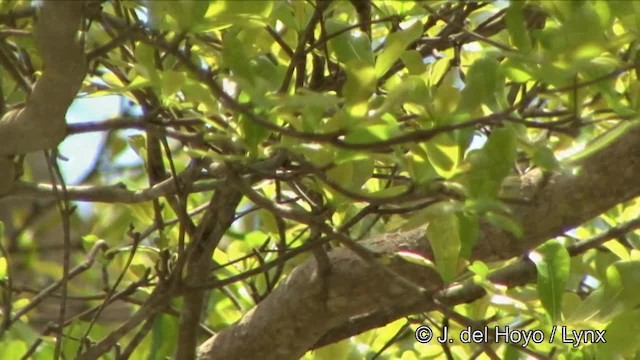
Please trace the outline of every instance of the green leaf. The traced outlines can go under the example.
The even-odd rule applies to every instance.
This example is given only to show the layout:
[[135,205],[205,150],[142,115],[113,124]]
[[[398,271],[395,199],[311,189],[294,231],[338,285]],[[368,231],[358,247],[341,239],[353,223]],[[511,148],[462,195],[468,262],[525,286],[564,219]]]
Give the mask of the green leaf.
[[419,21],[417,21],[408,28],[392,33],[386,39],[384,48],[378,56],[375,65],[375,73],[377,78],[379,78],[387,72],[400,57],[408,46],[422,35],[423,31],[423,24]]
[[608,241],[601,245],[612,253],[610,254],[616,255],[619,259],[624,260],[630,260],[630,258],[629,249],[622,242],[613,240],[615,241]]
[[485,218],[488,222],[497,227],[510,232],[517,238],[521,238],[523,236],[523,232],[522,228],[519,223],[518,223],[510,217],[494,212],[489,212],[485,214]]
[[[218,112],[219,105],[207,87],[204,85],[191,79],[187,79],[186,82],[181,90],[184,94],[186,98],[195,103],[199,103],[203,104],[199,108],[207,114],[217,114]],[[214,122],[210,122],[211,125],[218,127],[219,125]]]
[[[243,28],[264,28],[267,24],[267,17],[270,15],[273,8],[273,1],[268,0],[252,1],[220,1],[210,2],[209,8],[206,12],[204,20],[192,26],[192,32],[200,32],[220,30],[228,28],[232,26]],[[205,1],[194,1],[206,3]]]
[[530,69],[528,64],[523,61],[520,61],[512,59],[508,59],[501,63],[501,68],[503,72],[507,77],[515,82],[522,83],[533,80],[534,78],[533,71]]
[[516,1],[510,3],[506,11],[505,17],[505,21],[511,42],[520,50],[525,53],[527,53],[532,49],[531,41],[529,37],[529,32],[526,27],[526,22],[523,15],[524,2]]
[[517,347],[513,346],[505,346],[501,358],[504,360],[521,360],[522,358],[520,350]]
[[438,135],[426,142],[426,150],[429,160],[438,174],[445,178],[449,178],[455,174],[460,156],[460,150],[456,142],[451,135],[452,134],[444,133]]
[[318,146],[315,144],[299,144],[292,147],[292,150],[303,155],[307,159],[312,162],[315,166],[319,167],[323,167],[328,165],[332,163],[334,159],[334,153],[330,147],[322,146]]
[[328,179],[339,185],[349,188],[349,185],[354,173],[354,168],[352,162],[344,162],[332,168],[325,173]]
[[[142,77],[150,80],[153,87],[160,94],[160,89],[161,83],[160,76],[156,66],[154,58],[155,56],[155,52],[154,48],[150,46],[143,43],[139,43],[136,47],[134,52],[137,63],[135,67],[137,71]],[[133,83],[129,85],[133,87]]]
[[190,1],[188,2],[167,2],[169,7],[168,14],[173,17],[176,21],[178,28],[183,31],[187,31],[200,24],[207,12],[210,3],[203,1]]
[[362,186],[372,175],[374,167],[374,163],[372,159],[358,159],[354,160],[341,162],[334,167],[327,171],[327,177],[334,182],[343,187],[352,191],[358,191]]
[[235,26],[243,28],[264,28],[267,24],[266,20],[262,16],[238,14],[220,14],[220,15],[206,19],[198,26],[194,27],[193,31],[198,31],[202,32],[209,31],[216,31],[226,29]]
[[147,270],[147,269],[151,269],[155,266],[155,262],[148,254],[139,252],[134,255],[131,261],[131,266],[129,267],[129,271],[138,278],[142,278]]
[[370,158],[359,159],[353,159],[353,173],[350,183],[349,187],[355,190],[360,189],[371,177],[374,171],[374,160]]
[[553,240],[545,243],[529,254],[529,258],[536,265],[537,275],[538,295],[542,304],[553,323],[560,321],[562,305],[562,300],[570,269],[570,255],[564,246],[557,241]]
[[481,277],[484,278],[490,273],[490,269],[484,262],[476,260],[472,264],[468,266],[468,270]]
[[[339,62],[346,64],[353,61],[357,61],[368,66],[373,66],[375,62],[371,48],[371,44],[370,40],[366,34],[354,30],[350,30],[332,38],[328,41],[329,50],[334,53]],[[335,19],[327,19],[326,26],[328,37],[351,25]]]
[[[293,28],[299,32],[303,31],[306,25],[309,21],[314,11],[313,7],[309,3],[297,1],[292,3],[291,10],[293,10],[294,25]],[[328,29],[332,26],[326,23],[325,24]]]
[[136,154],[145,162],[147,158],[146,139],[144,135],[139,134],[130,135],[127,139],[129,144]]
[[483,103],[489,106],[493,111],[499,111],[498,105],[504,105],[504,88],[503,86],[504,80],[499,70],[500,66],[497,60],[493,57],[488,56],[477,60],[472,64],[467,74],[465,87],[462,91],[458,111],[464,113],[473,112]]
[[253,85],[255,80],[253,74],[249,61],[248,56],[244,49],[244,44],[237,39],[237,32],[229,32],[224,36],[222,53],[225,64],[229,66],[234,76],[238,77],[248,84]]
[[462,210],[461,203],[454,201],[442,201],[415,212],[401,224],[401,230],[411,230],[428,224],[432,218],[445,214],[454,213],[458,213]]
[[151,344],[149,347],[150,350],[149,359],[160,359],[169,356],[172,350],[172,343],[165,340],[168,338],[174,337],[177,330],[176,320],[169,315],[161,314],[155,318],[151,333]]
[[607,268],[606,273],[606,282],[603,287],[603,303],[600,305],[602,310],[599,315],[600,318],[606,318],[614,315],[622,311],[625,311],[640,305],[640,293],[638,289],[640,289],[640,261],[636,260],[629,260],[627,261],[617,261]]
[[449,282],[453,280],[458,272],[459,257],[461,248],[460,232],[459,231],[460,227],[458,218],[455,213],[444,213],[430,219],[426,229],[426,236],[433,250],[437,270],[445,282]]
[[25,341],[17,340],[12,340],[6,339],[2,345],[2,352],[3,358],[10,359],[19,359],[23,357],[27,353],[28,349],[28,345]]
[[148,15],[150,20],[151,27],[155,29],[166,30],[173,30],[188,31],[199,26],[208,12],[209,3],[202,1],[193,1],[184,3],[180,3],[169,1],[154,1],[152,2],[147,2]]
[[6,279],[8,272],[8,265],[6,257],[0,257],[0,280],[2,280]]
[[[272,10],[274,3],[270,0],[258,0],[246,1],[228,0],[220,2],[221,1],[214,2],[212,15],[224,13],[233,14],[246,14],[259,15],[263,17],[268,17]],[[215,6],[221,3],[219,7]]]
[[[250,61],[250,66],[255,76],[259,80],[265,82],[261,85],[270,91],[276,91],[282,82],[286,73],[286,66],[280,64],[276,65],[264,55],[261,55]],[[316,94],[316,97],[323,97],[324,94]]]
[[596,320],[600,320],[603,318],[599,315],[602,309],[601,304],[605,302],[604,295],[604,291],[602,287],[595,289],[584,301],[583,300],[580,304],[570,315],[566,323],[571,323],[584,322]]
[[421,255],[421,254],[409,251],[398,251],[393,254],[397,256],[404,260],[412,263],[417,265],[429,267],[437,271],[435,264],[429,259]]
[[496,129],[491,135],[481,150],[477,152],[471,152],[469,155],[469,161],[471,164],[471,169],[468,175],[469,187],[469,192],[472,198],[483,198],[481,197],[495,198],[505,177],[509,174],[516,158],[516,144],[517,144],[515,131],[510,127]]
[[83,236],[82,237],[82,242],[84,246],[83,247],[88,250],[89,249],[101,238],[93,234],[88,234]]
[[162,91],[162,95],[166,97],[174,94],[181,90],[186,80],[186,75],[184,72],[172,71],[166,71],[162,73],[162,85],[161,87]]
[[471,257],[473,248],[478,238],[480,232],[479,225],[479,218],[477,215],[470,213],[460,212],[458,213],[459,227],[459,231],[461,244],[460,257],[467,259]]
[[394,124],[380,124],[378,125],[374,125],[356,128],[349,132],[345,137],[345,142],[356,144],[366,144],[389,139],[395,136],[399,133],[398,126]]
[[318,107],[323,109],[330,108],[334,108],[339,104],[340,100],[335,94],[323,93],[318,93],[304,89],[300,89],[299,93],[276,98],[278,105],[285,107],[289,107],[295,109],[303,109],[306,107]]
[[14,300],[12,305],[14,309],[20,309],[24,307],[30,303],[30,300],[27,298],[19,298]]
[[252,152],[256,153],[259,145],[264,140],[269,136],[270,132],[262,126],[259,125],[252,121],[244,115],[241,115],[239,120],[240,126],[242,130],[243,139],[249,148]]
[[462,83],[459,67],[455,66],[449,66],[449,60],[441,59],[430,65],[431,72],[430,77],[430,82],[434,87],[432,96],[430,96],[430,100],[427,104],[427,108],[432,112],[437,124],[444,125],[454,112],[455,113],[461,97],[460,87]]
[[640,342],[640,310],[636,309],[622,313],[615,317],[607,326],[605,335],[606,343],[597,343],[596,348],[598,358],[606,359],[610,359],[626,357],[632,357],[638,349]]
[[402,54],[401,58],[410,75],[419,75],[424,73],[427,68],[423,61],[422,55],[418,51],[414,50],[407,50]]
[[244,239],[249,246],[253,248],[259,248],[259,247],[264,245],[265,242],[269,237],[270,236],[261,231],[257,231],[252,231],[247,233],[244,235]]
[[490,157],[491,164],[489,168],[492,175],[496,178],[503,178],[508,175],[516,159],[516,135],[514,130],[510,127],[495,129],[482,149],[485,154]]
[[345,67],[347,78],[343,87],[343,94],[345,99],[351,104],[361,102],[368,100],[375,90],[376,84],[376,79],[373,66],[369,65],[361,60],[356,59],[348,61]]
[[434,168],[425,156],[409,153],[406,157],[408,164],[408,170],[410,174],[412,179],[417,183],[422,183],[428,180],[436,178],[438,175]]
[[550,171],[558,169],[559,165],[558,161],[555,156],[552,150],[545,146],[540,146],[536,148],[536,149],[532,157],[532,162],[543,170],[546,171]]
[[634,129],[639,124],[636,122],[622,122],[617,124],[603,134],[595,138],[584,151],[582,151],[570,157],[568,161],[574,163],[586,158],[599,151],[609,146],[630,130]]
[[345,359],[350,359],[349,355],[353,348],[349,342],[345,341],[341,341],[336,343],[322,347],[313,351],[314,359],[322,360]]
[[501,212],[506,214],[510,213],[510,208],[502,202],[496,199],[487,198],[483,198],[475,199],[474,198],[465,200],[465,210],[475,213],[480,214],[484,214],[491,211],[497,212]]
[[410,106],[413,106],[414,108],[421,109],[424,102],[430,95],[423,79],[418,76],[409,76],[404,78],[401,82],[389,86],[388,94],[384,100],[383,105],[376,109],[375,113],[379,116],[386,113],[396,113],[403,108],[406,109]]
[[258,211],[260,222],[261,229],[271,234],[278,234],[278,227],[277,222],[273,214],[268,211],[262,209]]
[[168,12],[168,7],[171,5],[167,2],[163,2],[157,1],[155,2],[150,2],[147,8],[147,13],[149,21],[149,24],[152,28],[165,30],[169,29],[166,17]]

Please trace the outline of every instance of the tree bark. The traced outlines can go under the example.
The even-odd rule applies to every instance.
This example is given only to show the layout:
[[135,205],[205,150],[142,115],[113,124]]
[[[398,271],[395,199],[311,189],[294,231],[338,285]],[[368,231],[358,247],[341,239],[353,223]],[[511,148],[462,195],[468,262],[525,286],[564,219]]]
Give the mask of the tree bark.
[[[312,348],[326,334],[349,325],[355,318],[377,313],[386,323],[411,313],[433,309],[433,296],[443,285],[438,275],[429,268],[407,263],[395,257],[389,266],[409,280],[427,289],[429,295],[425,297],[401,285],[390,276],[376,270],[347,249],[339,248],[330,252],[331,272],[324,280],[317,276],[315,262],[312,258],[299,266],[265,299],[236,323],[210,338],[199,347],[199,359],[249,359],[258,354],[265,359],[296,359]],[[520,179],[517,194],[526,203],[512,206],[514,219],[522,225],[524,235],[520,240],[511,234],[486,224],[482,225],[480,237],[474,249],[473,258],[487,261],[507,259],[521,255],[545,241],[583,223],[621,202],[627,201],[640,194],[640,188],[636,175],[640,173],[640,127],[635,127],[601,150],[579,161],[568,163],[558,173],[544,174],[539,170],[533,170]],[[379,256],[391,254],[400,250],[411,250],[431,258],[425,239],[424,228],[411,231],[388,234],[364,241],[364,245]],[[471,301],[484,295],[475,289],[473,293],[456,295],[457,302]],[[371,328],[383,325],[380,321],[371,321]]]

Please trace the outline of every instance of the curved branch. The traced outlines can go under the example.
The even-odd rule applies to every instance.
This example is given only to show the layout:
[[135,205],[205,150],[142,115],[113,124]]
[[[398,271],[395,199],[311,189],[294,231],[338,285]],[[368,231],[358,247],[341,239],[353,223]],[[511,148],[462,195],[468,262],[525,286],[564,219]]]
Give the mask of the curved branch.
[[9,192],[14,183],[15,170],[9,156],[53,148],[65,137],[67,129],[65,118],[66,112],[81,86],[86,73],[86,63],[82,47],[76,35],[80,28],[85,1],[45,1],[42,6],[40,16],[35,27],[34,36],[38,52],[42,58],[44,66],[42,74],[36,82],[24,108],[9,111],[0,118],[0,173],[6,174],[0,184],[0,195]]

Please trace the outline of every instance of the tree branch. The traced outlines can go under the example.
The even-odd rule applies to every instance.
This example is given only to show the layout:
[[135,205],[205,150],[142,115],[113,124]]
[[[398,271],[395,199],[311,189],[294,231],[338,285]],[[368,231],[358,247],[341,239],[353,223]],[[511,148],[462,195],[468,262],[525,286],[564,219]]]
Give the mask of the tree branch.
[[[401,317],[416,313],[434,310],[433,304],[429,302],[418,301],[403,307],[399,306],[389,309],[384,309],[353,319],[331,330],[320,339],[312,348],[318,348],[344,339],[374,328],[380,327]],[[488,277],[491,282],[509,287],[522,286],[535,280],[536,271],[535,266],[529,259],[523,257],[518,261],[504,268],[492,272]],[[462,284],[456,284],[440,291],[433,297],[443,304],[455,305],[461,303],[474,301],[485,295],[485,289],[473,281],[467,281]],[[567,250],[571,256],[576,256],[599,246],[609,240],[621,237],[630,232],[640,228],[640,218],[631,221],[588,239],[569,246]]]
[[[436,298],[448,305],[472,301],[484,295],[483,289],[467,289],[461,284],[451,286],[440,292],[441,280],[433,270],[397,260],[391,261],[390,268],[430,291],[430,297],[419,296],[396,283],[391,276],[375,269],[345,248],[338,248],[329,253],[332,271],[322,283],[317,280],[315,260],[309,260],[298,267],[264,300],[248,313],[237,323],[216,334],[199,347],[200,359],[243,359],[257,353],[265,355],[265,359],[297,359],[333,330],[347,325],[353,318],[373,313],[388,314],[384,321],[390,321],[413,312],[421,311]],[[524,204],[512,206],[513,216],[522,226],[524,235],[521,239],[487,224],[483,224],[481,234],[473,253],[474,258],[487,261],[502,260],[521,255],[545,241],[600,214],[616,204],[630,199],[640,194],[640,188],[637,184],[636,175],[640,170],[640,127],[635,127],[604,149],[574,163],[565,164],[563,171],[552,174],[544,174],[539,170],[533,170],[519,180],[518,196],[529,200]],[[387,234],[364,242],[380,256],[403,250],[410,250],[430,257],[423,228],[408,232]],[[323,286],[329,295],[327,299],[321,296]],[[379,326],[383,323],[371,323],[370,326]]]
[[24,108],[9,111],[0,118],[0,173],[4,174],[0,186],[0,195],[9,192],[14,183],[15,173],[14,164],[8,159],[14,155],[48,149],[54,147],[65,137],[67,129],[65,119],[66,112],[81,86],[86,73],[86,63],[83,50],[76,35],[80,27],[85,1],[46,1],[42,4],[41,13],[34,31],[36,46],[44,64],[44,68],[42,74],[35,84]]

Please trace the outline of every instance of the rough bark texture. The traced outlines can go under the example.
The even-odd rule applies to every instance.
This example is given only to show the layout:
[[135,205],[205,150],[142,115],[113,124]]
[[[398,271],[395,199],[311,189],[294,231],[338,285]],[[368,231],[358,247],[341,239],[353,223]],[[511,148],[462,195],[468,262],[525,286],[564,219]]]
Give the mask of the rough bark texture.
[[[311,259],[295,270],[273,293],[235,324],[212,337],[199,347],[200,359],[248,359],[257,354],[266,359],[297,359],[314,346],[326,333],[349,324],[354,317],[378,312],[387,322],[412,312],[430,309],[434,303],[409,289],[401,287],[389,276],[378,272],[346,249],[337,249],[329,253],[332,267],[331,273],[324,283],[315,275],[315,261]],[[524,236],[520,239],[493,227],[485,225],[473,253],[475,258],[486,260],[506,259],[521,255],[542,242],[592,218],[618,203],[632,198],[640,193],[636,177],[640,170],[640,128],[636,127],[604,149],[579,162],[569,164],[567,169],[560,173],[545,175],[536,169],[521,179],[520,196],[529,200],[529,204],[513,206],[514,216],[524,228]],[[368,241],[368,248],[377,253],[391,253],[404,249],[430,254],[424,242],[424,231],[420,229],[405,233],[389,234]],[[397,259],[389,266],[433,293],[443,286],[438,275],[429,269],[406,264]],[[460,296],[458,301],[468,301],[483,294],[478,292],[470,297]],[[371,327],[382,325],[372,321]]]

